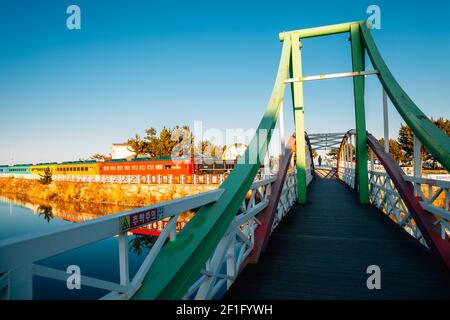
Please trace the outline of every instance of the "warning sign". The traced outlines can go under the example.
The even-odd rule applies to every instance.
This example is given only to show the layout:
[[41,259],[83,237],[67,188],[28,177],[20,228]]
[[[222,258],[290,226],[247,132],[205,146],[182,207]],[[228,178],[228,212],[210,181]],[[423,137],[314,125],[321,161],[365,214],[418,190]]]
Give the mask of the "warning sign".
[[120,220],[120,226],[122,227],[120,227],[122,231],[130,228],[130,217],[128,216],[124,217],[123,216]]
[[123,231],[130,229],[134,229],[140,226],[145,225],[149,223],[155,221],[160,220],[164,217],[164,213],[163,206],[159,208],[154,208],[140,212],[131,214],[127,216],[122,217],[120,220],[120,230]]

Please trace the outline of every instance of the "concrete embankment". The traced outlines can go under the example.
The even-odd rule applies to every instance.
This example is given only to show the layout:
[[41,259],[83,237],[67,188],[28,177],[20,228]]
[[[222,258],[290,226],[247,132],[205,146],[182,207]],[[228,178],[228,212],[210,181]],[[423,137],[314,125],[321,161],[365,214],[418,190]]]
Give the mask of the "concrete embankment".
[[92,183],[72,182],[54,181],[48,185],[43,185],[39,181],[23,179],[7,178],[2,178],[0,181],[0,193],[11,193],[25,195],[29,197],[45,200],[54,201],[84,202],[119,205],[136,207],[153,204],[184,197],[216,189],[219,185],[183,185],[179,184],[167,185],[147,185],[125,184],[110,184]]

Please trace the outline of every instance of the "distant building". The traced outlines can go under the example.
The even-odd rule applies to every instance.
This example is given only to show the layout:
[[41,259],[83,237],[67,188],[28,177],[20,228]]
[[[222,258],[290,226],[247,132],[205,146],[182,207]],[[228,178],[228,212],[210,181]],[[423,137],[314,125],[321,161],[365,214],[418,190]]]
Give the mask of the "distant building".
[[135,152],[131,151],[131,147],[126,143],[113,143],[111,147],[111,158],[114,159],[131,159],[135,157]]
[[235,143],[233,144],[228,146],[224,152],[222,156],[222,160],[235,160],[240,158],[245,151],[248,145],[239,143]]

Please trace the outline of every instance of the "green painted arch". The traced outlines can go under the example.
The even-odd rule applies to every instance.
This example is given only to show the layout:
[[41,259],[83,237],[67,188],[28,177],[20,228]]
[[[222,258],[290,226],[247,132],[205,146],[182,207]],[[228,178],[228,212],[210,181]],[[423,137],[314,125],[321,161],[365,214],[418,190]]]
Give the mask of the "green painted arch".
[[450,171],[450,138],[436,126],[432,122],[417,106],[400,86],[388,68],[381,55],[367,26],[365,20],[360,23],[362,39],[365,45],[368,54],[375,69],[378,70],[378,77],[390,99],[402,118],[432,155],[437,158],[447,171]]
[[[396,81],[384,62],[364,21],[288,32],[280,34],[280,38],[283,42],[282,52],[278,72],[272,93],[256,134],[238,164],[227,179],[220,187],[224,191],[221,197],[215,203],[202,207],[188,224],[179,233],[176,240],[165,245],[148,271],[140,288],[132,298],[137,299],[181,299],[198,276],[202,268],[227,230],[253,181],[262,159],[266,154],[272,131],[276,124],[280,105],[282,101],[286,85],[285,80],[288,79],[292,49],[292,37],[310,37],[349,32],[352,25],[358,25],[362,44],[361,49],[367,51],[374,67],[379,71],[378,76],[382,84],[394,105],[402,117],[426,147],[443,165],[446,169],[450,170],[450,139],[432,123],[407,95]],[[267,141],[259,142],[259,132],[267,131]],[[250,159],[251,150],[253,155],[257,153],[256,163],[249,163],[244,160]]]
[[[288,76],[291,47],[291,40],[284,42],[277,76],[273,90],[264,114],[254,137],[235,168],[220,187],[224,192],[220,198],[213,204],[202,207],[191,220],[179,233],[176,240],[168,243],[164,246],[147,273],[141,287],[132,298],[137,299],[181,299],[192,284],[196,279],[207,260],[212,254],[234,218],[252,183],[267,151],[273,129],[276,124],[279,110],[284,94],[286,85],[284,82]],[[261,141],[259,133],[263,135],[267,132],[267,141]],[[254,158],[256,153],[258,155],[253,163],[245,160]]]

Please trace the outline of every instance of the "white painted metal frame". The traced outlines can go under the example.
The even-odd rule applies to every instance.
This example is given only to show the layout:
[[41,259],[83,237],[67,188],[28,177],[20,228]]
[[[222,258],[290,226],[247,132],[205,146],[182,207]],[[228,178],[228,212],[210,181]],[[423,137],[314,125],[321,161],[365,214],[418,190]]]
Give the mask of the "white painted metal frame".
[[[405,180],[412,182],[414,186],[415,195],[421,198],[420,203],[425,210],[436,217],[436,224],[440,226],[441,236],[444,239],[450,237],[450,181],[420,178],[411,176],[405,176]],[[443,203],[443,208],[436,203],[441,200]],[[425,195],[424,189],[428,191]]]
[[423,244],[426,245],[426,244],[421,234],[400,195],[396,189],[394,184],[386,172],[373,171],[369,171],[369,191],[370,203],[374,205],[387,215],[412,236],[417,239]]
[[[32,299],[33,275],[37,275],[62,281],[63,272],[65,281],[68,275],[62,271],[36,265],[35,262],[40,260],[118,235],[119,239],[120,275],[120,284],[113,283],[97,279],[82,277],[82,284],[112,291],[103,298],[129,298],[138,289],[143,278],[170,234],[171,240],[175,240],[176,230],[176,220],[181,213],[190,210],[215,202],[224,191],[220,189],[196,195],[169,201],[156,205],[141,208],[111,215],[88,221],[62,227],[54,231],[12,238],[0,241],[0,274],[4,273],[8,280],[0,281],[0,292],[5,292],[5,297],[11,299]],[[138,271],[131,281],[129,280],[128,267],[128,254],[127,231],[121,231],[120,222],[122,217],[146,211],[154,208],[162,208],[163,213],[159,220],[170,219],[163,230]]]
[[[278,205],[276,215],[275,215],[272,227],[272,232],[276,228],[281,221],[287,214],[295,203],[297,197],[296,193],[297,177],[296,166],[293,166],[291,171],[288,174],[285,180]],[[310,180],[307,175],[307,186],[311,182],[312,178]]]
[[355,135],[351,135],[350,138],[346,139],[341,152],[342,152],[339,164],[338,177],[353,189],[355,188],[355,163],[353,159],[355,155],[354,153],[356,149],[355,146],[355,138],[354,140]]
[[[426,246],[426,243],[396,188],[393,182],[382,165],[375,165],[373,150],[370,149],[369,178],[369,191],[370,203],[374,205],[387,215],[407,232]],[[436,220],[435,224],[440,226],[440,234],[443,239],[450,239],[450,181],[420,178],[421,162],[420,156],[421,148],[421,142],[415,137],[415,155],[414,176],[408,176],[405,171],[404,179],[413,183],[416,196],[421,198],[420,203],[425,210],[435,216]],[[353,161],[352,149],[351,145],[354,145],[353,134],[352,138],[348,139],[344,145],[339,166],[339,178],[354,189],[354,185],[355,167]],[[444,208],[437,205],[437,201],[443,201]],[[424,190],[427,190],[426,195]]]
[[[257,215],[267,207],[269,200],[271,185],[277,178],[273,176],[266,180],[252,185],[250,198],[242,203],[239,213],[231,224],[228,230],[220,242],[212,257],[208,260],[198,280],[193,284],[185,295],[185,299],[213,299],[226,284],[227,291],[241,271],[243,263],[253,249],[255,231],[261,223],[258,220]],[[296,201],[296,167],[292,160],[290,169],[287,174],[283,187],[275,218],[272,227],[272,232],[290,210]],[[311,183],[312,177],[311,170],[307,170],[307,184]],[[310,166],[312,160],[309,151],[307,153],[307,166]]]
[[319,150],[329,149],[335,147],[339,147],[343,137],[346,133],[316,133],[314,134],[308,134],[308,136],[311,146],[312,149]]
[[373,75],[378,74],[378,70],[369,70],[365,71],[346,72],[342,73],[324,74],[319,75],[309,76],[298,78],[290,78],[284,81],[284,83],[301,82],[309,81],[322,80],[340,78],[359,76],[363,75],[364,76]]
[[[139,288],[147,272],[169,236],[172,242],[176,237],[176,221],[181,213],[216,201],[224,191],[220,189],[196,195],[130,211],[111,215],[61,228],[56,231],[43,233],[32,236],[24,236],[0,241],[0,274],[4,273],[0,278],[0,293],[4,292],[3,297],[10,299],[32,299],[33,283],[33,276],[40,276],[66,282],[68,274],[64,271],[38,265],[34,262],[118,235],[120,284],[84,276],[80,277],[83,285],[111,291],[101,299],[129,299]],[[251,194],[249,199],[244,201],[238,213],[212,256],[208,261],[198,280],[193,284],[185,297],[200,299],[212,299],[223,286],[229,287],[237,276],[243,262],[253,249],[255,229],[260,225],[257,216],[268,204],[272,182],[276,181],[276,176],[271,176],[263,180],[255,181],[250,190]],[[121,232],[120,219],[125,216],[146,211],[153,208],[163,208],[164,215],[160,219],[170,219],[149,252],[136,274],[130,280],[128,257],[128,231]],[[284,216],[295,201],[295,172],[291,171],[286,179],[279,211],[280,217]]]

